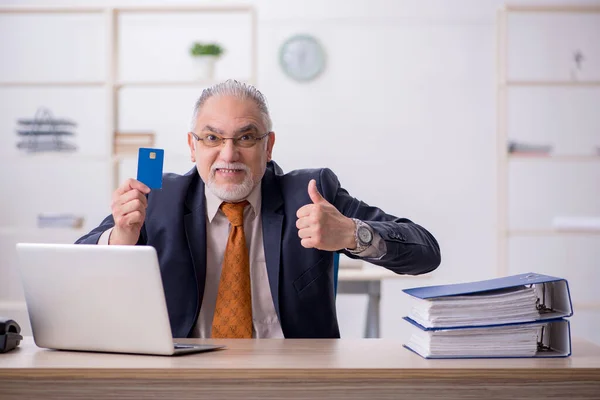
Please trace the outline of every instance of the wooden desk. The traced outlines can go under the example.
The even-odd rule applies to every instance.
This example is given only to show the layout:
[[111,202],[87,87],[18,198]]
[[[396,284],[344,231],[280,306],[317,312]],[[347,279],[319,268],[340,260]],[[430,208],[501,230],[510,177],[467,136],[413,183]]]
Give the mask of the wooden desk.
[[284,398],[288,400],[313,398],[322,399],[442,399],[446,400],[459,399],[600,399],[600,348],[587,342],[575,341],[573,357],[557,359],[425,360],[403,348],[400,341],[379,339],[333,340],[190,340],[186,342],[206,342],[227,344],[228,349],[210,353],[170,357],[68,352],[38,349],[28,337],[18,350],[0,356],[0,398],[4,400],[43,399],[260,399]]

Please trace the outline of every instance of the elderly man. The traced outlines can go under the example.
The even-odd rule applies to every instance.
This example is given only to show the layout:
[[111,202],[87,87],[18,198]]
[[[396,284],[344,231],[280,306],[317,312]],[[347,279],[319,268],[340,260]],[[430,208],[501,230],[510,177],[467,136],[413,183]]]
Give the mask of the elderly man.
[[191,160],[197,165],[185,175],[165,174],[162,190],[152,190],[132,178],[116,190],[113,196],[112,213],[95,229],[76,242],[88,244],[131,245],[150,245],[157,249],[173,337],[300,338],[338,338],[340,334],[336,316],[333,267],[333,252],[340,252],[387,268],[399,274],[422,274],[433,270],[440,264],[440,250],[435,238],[425,229],[407,219],[397,218],[352,197],[341,186],[335,174],[329,169],[298,170],[285,174],[272,159],[275,136],[265,98],[256,88],[236,81],[227,81],[204,90],[195,105],[191,129],[187,137]]

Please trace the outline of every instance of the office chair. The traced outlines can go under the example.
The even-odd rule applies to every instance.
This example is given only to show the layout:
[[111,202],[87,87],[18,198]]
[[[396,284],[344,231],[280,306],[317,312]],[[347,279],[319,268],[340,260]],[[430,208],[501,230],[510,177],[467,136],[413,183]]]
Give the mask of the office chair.
[[340,254],[336,252],[334,252],[333,258],[334,278],[334,296],[338,295],[337,294],[338,279],[339,269],[339,262]]

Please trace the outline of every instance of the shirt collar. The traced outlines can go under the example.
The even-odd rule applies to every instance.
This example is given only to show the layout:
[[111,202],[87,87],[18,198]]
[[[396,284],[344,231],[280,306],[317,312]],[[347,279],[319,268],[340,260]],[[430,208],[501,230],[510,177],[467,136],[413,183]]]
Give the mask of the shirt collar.
[[[220,205],[224,202],[213,194],[211,190],[207,187],[205,187],[205,194],[207,214],[208,220],[210,224],[214,218],[220,210]],[[261,203],[261,188],[262,180],[252,191],[246,199],[250,205],[251,218],[254,219],[260,213]]]

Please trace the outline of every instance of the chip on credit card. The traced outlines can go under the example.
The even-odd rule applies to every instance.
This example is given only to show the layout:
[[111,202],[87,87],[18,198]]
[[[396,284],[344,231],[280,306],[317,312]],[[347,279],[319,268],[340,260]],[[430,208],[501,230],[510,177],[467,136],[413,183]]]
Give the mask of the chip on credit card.
[[164,153],[164,149],[146,148],[139,148],[137,174],[137,180],[143,183],[151,189],[158,189],[162,188],[162,179],[163,169]]

